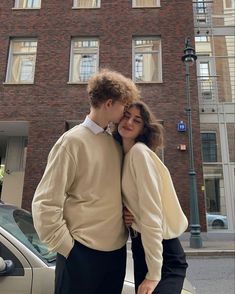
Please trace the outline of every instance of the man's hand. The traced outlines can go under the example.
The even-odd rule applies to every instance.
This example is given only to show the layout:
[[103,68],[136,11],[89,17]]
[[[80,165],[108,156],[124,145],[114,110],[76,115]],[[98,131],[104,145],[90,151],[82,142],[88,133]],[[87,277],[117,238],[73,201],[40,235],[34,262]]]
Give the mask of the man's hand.
[[123,214],[124,222],[127,227],[130,227],[132,224],[134,220],[134,217],[129,210],[125,207],[123,209]]
[[159,281],[145,279],[140,285],[139,285],[137,294],[152,294],[152,293],[156,287]]

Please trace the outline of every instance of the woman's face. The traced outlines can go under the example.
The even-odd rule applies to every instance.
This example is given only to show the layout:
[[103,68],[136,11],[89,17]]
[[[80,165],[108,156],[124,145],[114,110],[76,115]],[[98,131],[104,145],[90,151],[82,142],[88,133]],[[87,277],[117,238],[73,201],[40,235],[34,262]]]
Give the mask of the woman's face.
[[122,138],[125,139],[131,139],[135,140],[140,134],[142,134],[144,127],[144,122],[141,116],[140,111],[137,107],[133,106],[134,107],[131,107],[124,112],[124,115],[120,122],[118,126],[118,131]]

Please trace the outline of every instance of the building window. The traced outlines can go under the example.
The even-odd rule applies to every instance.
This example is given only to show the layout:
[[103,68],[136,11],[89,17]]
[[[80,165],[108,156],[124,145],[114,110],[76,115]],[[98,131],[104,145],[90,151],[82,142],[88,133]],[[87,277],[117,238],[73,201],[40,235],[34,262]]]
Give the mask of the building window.
[[72,40],[71,48],[70,77],[70,82],[75,83],[82,83],[87,82],[90,77],[98,71],[98,40],[96,39],[83,39],[77,38]]
[[132,2],[132,6],[135,7],[159,7],[160,5],[160,0],[133,0]]
[[206,79],[208,79],[210,75],[209,62],[200,62],[200,77]]
[[161,50],[161,42],[160,38],[135,38],[133,41],[134,58],[133,67],[133,76],[135,82],[162,82],[162,73]]
[[213,97],[213,89],[214,85],[213,84],[213,80],[210,75],[210,66],[209,62],[205,61],[206,62],[200,62],[199,65],[200,83],[201,92],[202,98],[206,100],[214,98]]
[[209,42],[210,40],[209,41],[209,36],[196,36],[195,38],[195,42],[201,42],[199,43]]
[[41,7],[41,0],[15,0],[15,8],[32,9],[37,9]]
[[206,199],[207,212],[212,213],[220,213],[220,179],[218,178],[213,178],[211,179],[205,179],[205,183]]
[[206,12],[206,4],[204,0],[197,0],[196,3],[197,13],[200,14],[205,14]]
[[216,175],[212,175],[208,178],[205,178],[205,190],[206,204],[206,208],[207,214],[206,212],[208,230],[224,229],[228,229],[228,221],[225,202],[224,187],[224,179],[218,174],[214,174]]
[[207,5],[205,1],[206,0],[196,0],[196,5],[197,21],[199,23],[206,23],[207,21]]
[[233,8],[235,4],[234,1],[230,0],[226,0],[225,3],[225,8],[230,9],[228,8]]
[[34,81],[35,66],[36,60],[37,45],[37,41],[32,39],[28,40],[24,39],[25,40],[19,39],[13,39],[11,41],[8,62],[8,66],[6,82],[11,83],[33,83]]
[[73,8],[99,8],[100,6],[100,0],[74,0],[73,4]]
[[216,137],[216,133],[201,133],[202,148],[202,152],[203,162],[217,162],[217,150]]

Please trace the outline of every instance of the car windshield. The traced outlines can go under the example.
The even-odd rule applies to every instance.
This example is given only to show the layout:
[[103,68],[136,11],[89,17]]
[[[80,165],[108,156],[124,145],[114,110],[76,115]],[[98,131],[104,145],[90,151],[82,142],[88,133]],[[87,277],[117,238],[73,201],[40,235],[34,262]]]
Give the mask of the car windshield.
[[56,253],[50,252],[45,244],[40,241],[38,236],[35,230],[33,223],[32,215],[28,212],[22,209],[16,209],[18,208],[13,209],[5,206],[5,208],[2,207],[0,210],[0,226],[2,227],[11,234],[22,243],[29,249],[34,252],[37,256],[43,260],[48,263],[54,262],[56,258]]

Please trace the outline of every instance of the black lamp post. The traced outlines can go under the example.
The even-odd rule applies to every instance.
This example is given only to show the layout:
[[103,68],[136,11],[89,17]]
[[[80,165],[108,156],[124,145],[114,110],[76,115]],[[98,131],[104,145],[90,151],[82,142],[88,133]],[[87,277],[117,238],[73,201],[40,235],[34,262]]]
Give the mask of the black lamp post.
[[189,67],[193,65],[197,58],[195,54],[195,50],[189,45],[190,40],[189,36],[185,41],[184,55],[182,56],[182,60],[186,67],[186,86],[187,106],[186,110],[188,118],[188,125],[189,147],[189,171],[190,199],[190,248],[202,248],[202,241],[200,233],[199,213],[198,204],[197,186],[196,179],[196,174],[194,164],[193,138],[192,131],[192,115],[191,110],[190,87],[190,76]]

